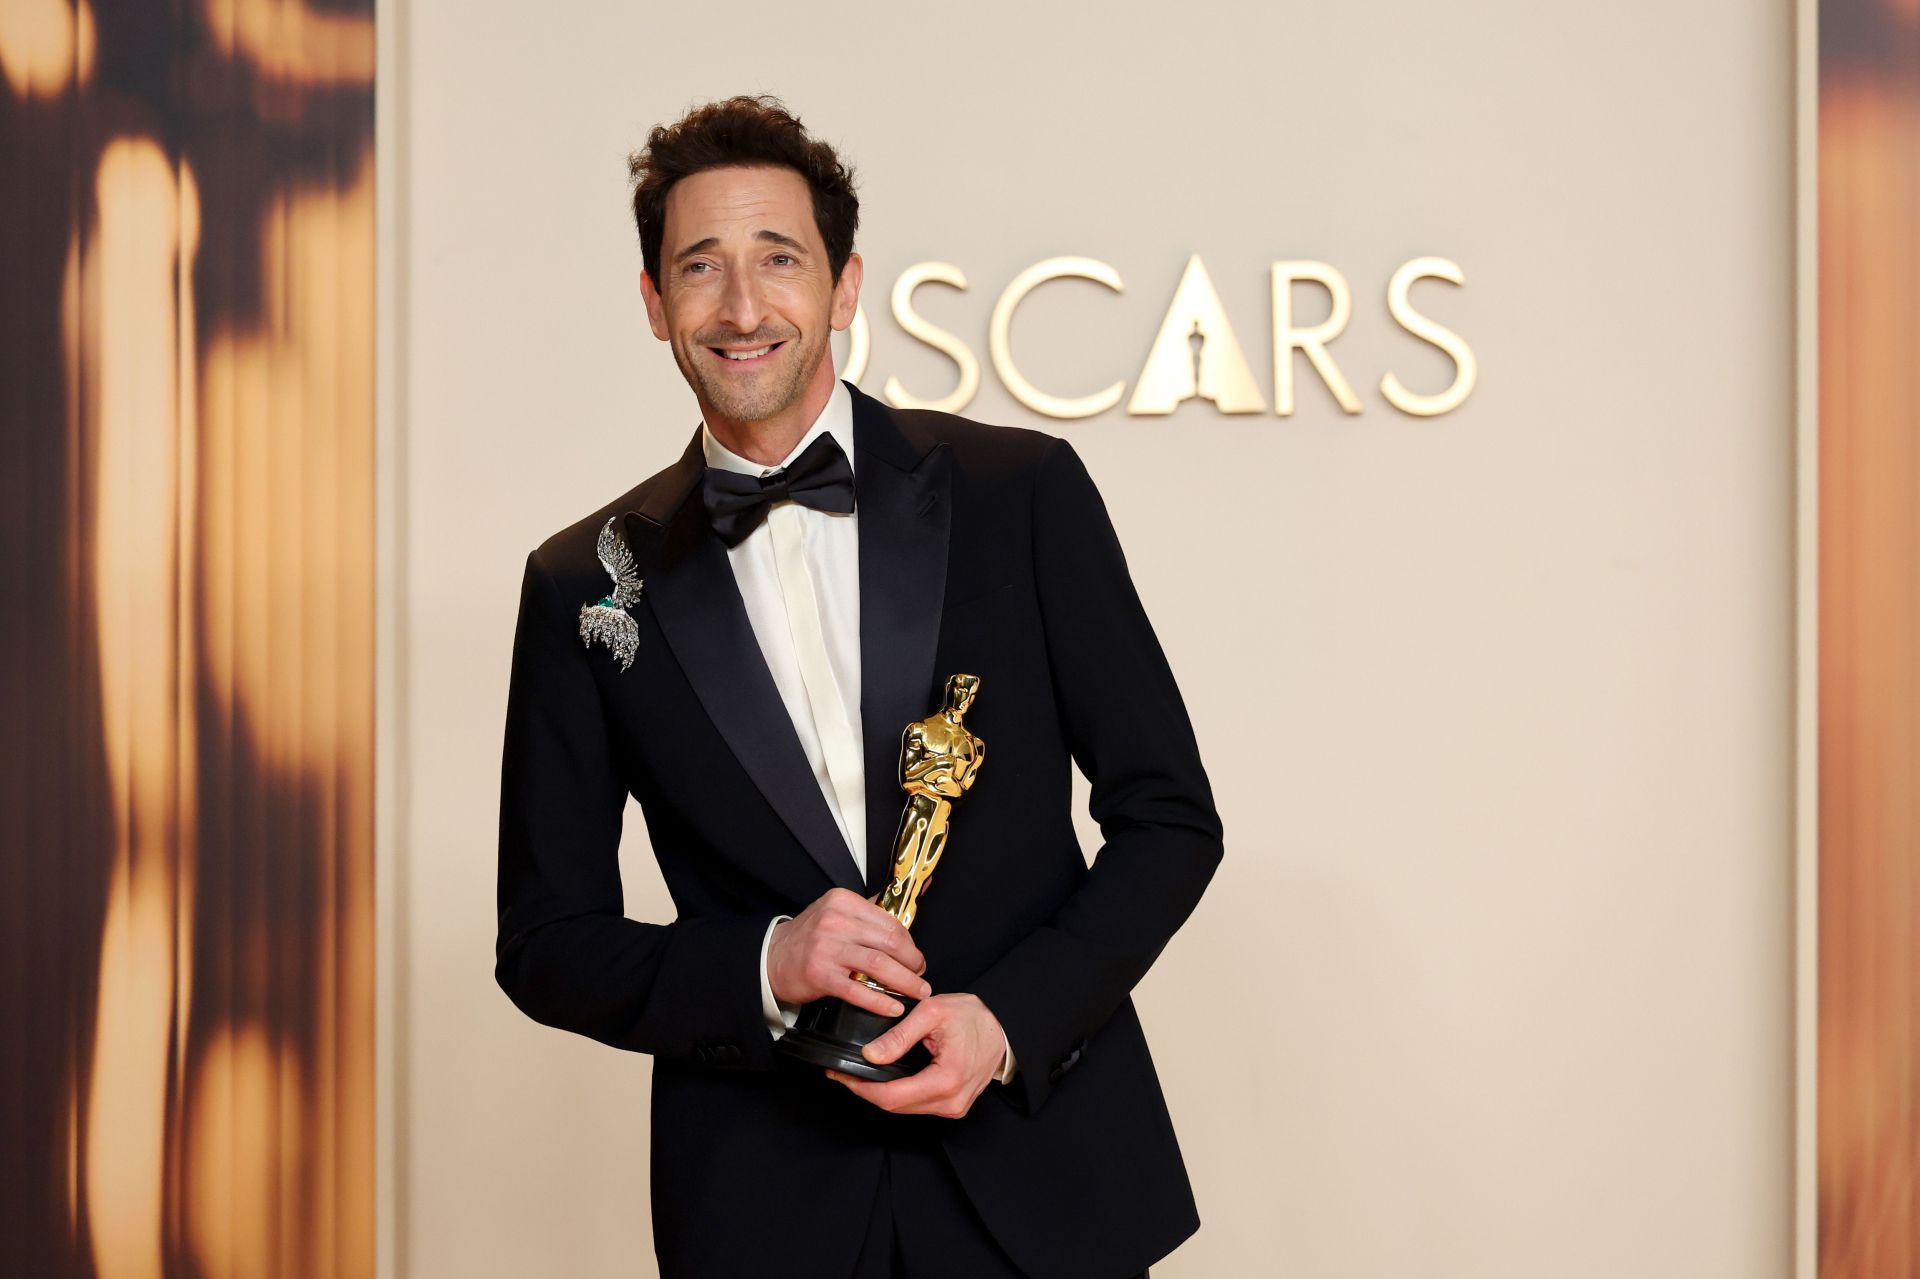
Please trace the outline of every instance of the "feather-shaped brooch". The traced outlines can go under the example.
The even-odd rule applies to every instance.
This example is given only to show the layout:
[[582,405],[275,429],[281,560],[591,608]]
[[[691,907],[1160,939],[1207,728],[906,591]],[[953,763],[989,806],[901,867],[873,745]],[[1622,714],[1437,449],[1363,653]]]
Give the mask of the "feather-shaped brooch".
[[580,613],[580,633],[584,646],[589,647],[596,638],[604,643],[619,662],[623,672],[630,667],[638,645],[637,622],[626,610],[640,599],[643,583],[629,549],[615,531],[615,517],[609,517],[597,538],[597,556],[614,583],[612,591],[595,603],[582,606]]

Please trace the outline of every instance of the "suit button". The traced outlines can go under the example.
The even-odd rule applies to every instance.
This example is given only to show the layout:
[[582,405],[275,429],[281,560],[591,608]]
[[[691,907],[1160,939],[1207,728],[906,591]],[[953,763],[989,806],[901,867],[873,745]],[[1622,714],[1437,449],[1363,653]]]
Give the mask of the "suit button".
[[1055,1064],[1049,1073],[1048,1078],[1049,1083],[1058,1083],[1077,1063],[1081,1057],[1085,1044],[1084,1039],[1065,1057]]
[[729,1043],[714,1046],[712,1050],[712,1059],[716,1064],[725,1065],[737,1064],[741,1057],[741,1051],[736,1045]]

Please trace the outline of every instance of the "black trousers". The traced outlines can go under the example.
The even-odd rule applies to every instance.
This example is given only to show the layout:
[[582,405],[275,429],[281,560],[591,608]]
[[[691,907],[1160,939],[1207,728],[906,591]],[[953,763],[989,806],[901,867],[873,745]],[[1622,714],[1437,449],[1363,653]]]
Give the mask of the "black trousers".
[[[851,1279],[1027,1279],[988,1233],[939,1149],[891,1149],[885,1155],[864,1241]],[[1145,1270],[1134,1279],[1149,1279]]]

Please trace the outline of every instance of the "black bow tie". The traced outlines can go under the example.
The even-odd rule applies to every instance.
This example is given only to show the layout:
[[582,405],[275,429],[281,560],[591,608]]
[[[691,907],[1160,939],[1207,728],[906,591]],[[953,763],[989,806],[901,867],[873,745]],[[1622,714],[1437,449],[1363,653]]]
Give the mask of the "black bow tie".
[[765,518],[773,502],[791,500],[817,510],[844,513],[854,510],[853,474],[850,463],[831,433],[824,431],[786,467],[762,478],[708,465],[703,475],[703,500],[714,531],[729,548],[743,541]]

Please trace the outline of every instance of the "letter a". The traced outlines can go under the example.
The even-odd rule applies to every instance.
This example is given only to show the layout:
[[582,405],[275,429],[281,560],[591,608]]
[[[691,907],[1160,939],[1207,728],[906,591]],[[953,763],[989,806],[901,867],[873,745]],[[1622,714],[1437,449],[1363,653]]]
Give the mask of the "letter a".
[[1200,256],[1191,255],[1128,404],[1129,415],[1169,415],[1180,401],[1195,397],[1212,401],[1221,412],[1233,414],[1264,413],[1266,406]]

